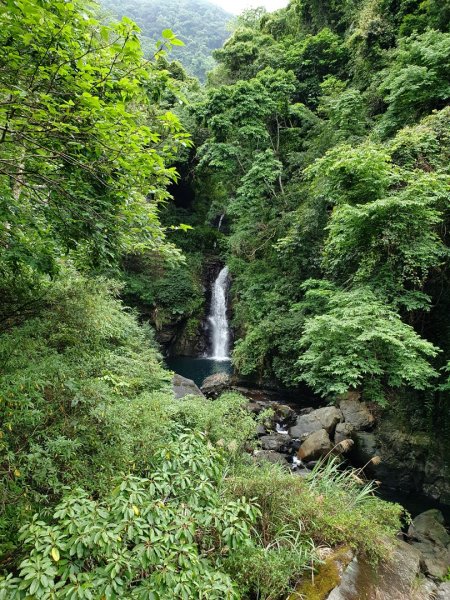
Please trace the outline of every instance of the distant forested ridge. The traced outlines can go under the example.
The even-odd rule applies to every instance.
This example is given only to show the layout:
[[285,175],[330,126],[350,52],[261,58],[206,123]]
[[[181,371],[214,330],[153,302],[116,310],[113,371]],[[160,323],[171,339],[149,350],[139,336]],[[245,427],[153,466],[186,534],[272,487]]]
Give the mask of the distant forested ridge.
[[180,60],[188,73],[204,80],[207,71],[213,69],[214,63],[212,56],[213,50],[220,48],[229,35],[227,24],[233,16],[221,8],[205,0],[138,0],[101,0],[104,6],[118,17],[127,16],[137,23],[142,30],[144,41],[148,46],[159,39],[163,30],[168,28],[172,29],[186,45],[175,49],[171,53],[172,58]]

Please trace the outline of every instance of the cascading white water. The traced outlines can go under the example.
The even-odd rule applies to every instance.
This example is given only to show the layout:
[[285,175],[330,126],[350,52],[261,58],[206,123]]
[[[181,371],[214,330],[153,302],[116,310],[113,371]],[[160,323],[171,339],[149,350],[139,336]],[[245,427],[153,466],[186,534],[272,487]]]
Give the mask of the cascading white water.
[[[225,216],[225,214],[221,214],[218,222],[217,231],[219,231],[220,232],[223,220]],[[217,246],[217,241],[214,241],[214,248],[218,247]]]
[[210,358],[220,361],[229,360],[229,344],[230,334],[227,313],[227,298],[228,276],[228,268],[225,266],[220,272],[213,285],[211,303],[210,314],[208,318],[211,329],[212,350]]

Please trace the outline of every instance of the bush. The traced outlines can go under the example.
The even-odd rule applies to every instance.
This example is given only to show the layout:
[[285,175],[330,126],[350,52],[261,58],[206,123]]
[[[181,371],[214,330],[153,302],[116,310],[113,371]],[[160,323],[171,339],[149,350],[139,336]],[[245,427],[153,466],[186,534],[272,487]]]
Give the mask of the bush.
[[1,436],[0,441],[1,463],[0,505],[4,507],[0,522],[1,538],[8,540],[1,550],[14,548],[16,526],[36,510],[52,506],[60,498],[65,485],[80,485],[91,491],[106,491],[118,470],[128,471],[136,463],[145,460],[149,452],[164,439],[168,418],[161,407],[172,398],[169,382],[171,377],[162,367],[149,329],[141,326],[114,297],[118,290],[116,285],[101,279],[89,280],[73,272],[66,272],[48,288],[39,314],[1,336],[0,347],[2,401],[0,407]]
[[33,598],[128,598],[181,599],[204,598],[221,600],[240,597],[231,580],[221,569],[223,559],[251,544],[251,527],[259,511],[243,498],[225,501],[220,496],[219,482],[224,478],[225,461],[220,451],[214,449],[201,434],[190,434],[179,430],[164,449],[155,454],[148,480],[128,475],[104,501],[93,501],[83,490],[75,490],[57,506],[48,524],[36,518],[21,530],[21,539],[30,555],[20,565],[19,578],[10,576],[0,584],[0,599]]
[[316,466],[315,470],[305,479],[276,465],[267,464],[257,469],[245,465],[226,481],[231,497],[252,497],[261,509],[255,525],[263,547],[290,547],[295,540],[296,547],[309,548],[308,560],[314,559],[314,547],[322,545],[333,546],[342,544],[347,545],[374,560],[381,558],[386,550],[386,545],[399,529],[401,516],[404,510],[401,506],[383,501],[374,496],[372,484],[363,485],[352,470],[342,470],[335,458]]

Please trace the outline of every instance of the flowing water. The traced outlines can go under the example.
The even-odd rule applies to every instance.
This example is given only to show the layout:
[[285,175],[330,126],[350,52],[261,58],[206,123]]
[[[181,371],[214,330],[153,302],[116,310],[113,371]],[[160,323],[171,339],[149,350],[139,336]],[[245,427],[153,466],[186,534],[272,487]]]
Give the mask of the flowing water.
[[210,325],[211,337],[211,355],[208,357],[216,361],[226,361],[230,360],[229,353],[230,333],[227,312],[227,297],[229,277],[228,276],[228,267],[224,266],[221,270],[213,285],[210,312],[208,319]]

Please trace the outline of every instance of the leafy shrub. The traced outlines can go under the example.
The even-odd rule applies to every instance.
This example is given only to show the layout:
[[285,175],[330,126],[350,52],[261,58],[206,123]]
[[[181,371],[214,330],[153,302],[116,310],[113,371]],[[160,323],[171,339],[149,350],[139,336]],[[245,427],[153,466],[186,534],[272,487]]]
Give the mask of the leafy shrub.
[[162,369],[150,330],[139,325],[136,320],[114,297],[118,290],[116,285],[101,279],[88,279],[68,270],[47,289],[39,314],[1,336],[0,348],[2,400],[0,404],[1,504],[5,509],[0,525],[8,546],[14,543],[14,532],[24,513],[31,515],[37,506],[42,509],[53,504],[60,497],[65,485],[80,485],[91,491],[106,490],[119,469],[128,470],[137,461],[145,460],[150,449],[162,441],[168,418],[160,408],[173,397],[169,386],[170,375]]
[[225,501],[221,498],[219,484],[224,476],[225,463],[221,452],[214,449],[201,434],[188,434],[179,429],[166,447],[155,454],[147,480],[128,475],[104,501],[94,501],[82,490],[75,490],[57,506],[48,524],[36,518],[22,528],[20,537],[30,555],[20,565],[19,577],[9,577],[0,584],[0,599],[33,598],[150,598],[165,600],[169,598],[189,599],[193,598],[230,599],[240,597],[231,580],[220,568],[224,558],[251,544],[251,526],[258,516],[258,509],[243,498]]
[[226,447],[231,454],[240,454],[248,445],[254,436],[256,429],[256,422],[246,408],[248,400],[236,393],[225,393],[217,400],[210,400],[195,396],[188,397],[173,406],[172,417],[174,421],[181,424],[190,429],[204,432],[212,442]]
[[138,306],[143,312],[150,310],[150,317],[155,327],[159,329],[166,324],[176,322],[198,314],[203,308],[204,297],[201,279],[201,255],[194,253],[187,256],[187,260],[177,264],[170,265],[164,264],[160,256],[149,255],[138,257],[129,257],[125,263],[124,282],[124,298],[132,305]]
[[399,46],[393,53],[393,61],[390,67],[386,72],[380,89],[389,106],[380,123],[380,129],[383,134],[388,134],[403,125],[409,124],[436,108],[442,108],[450,97],[450,88],[447,75],[450,65],[450,34],[434,30],[429,30],[421,34],[401,39]]

